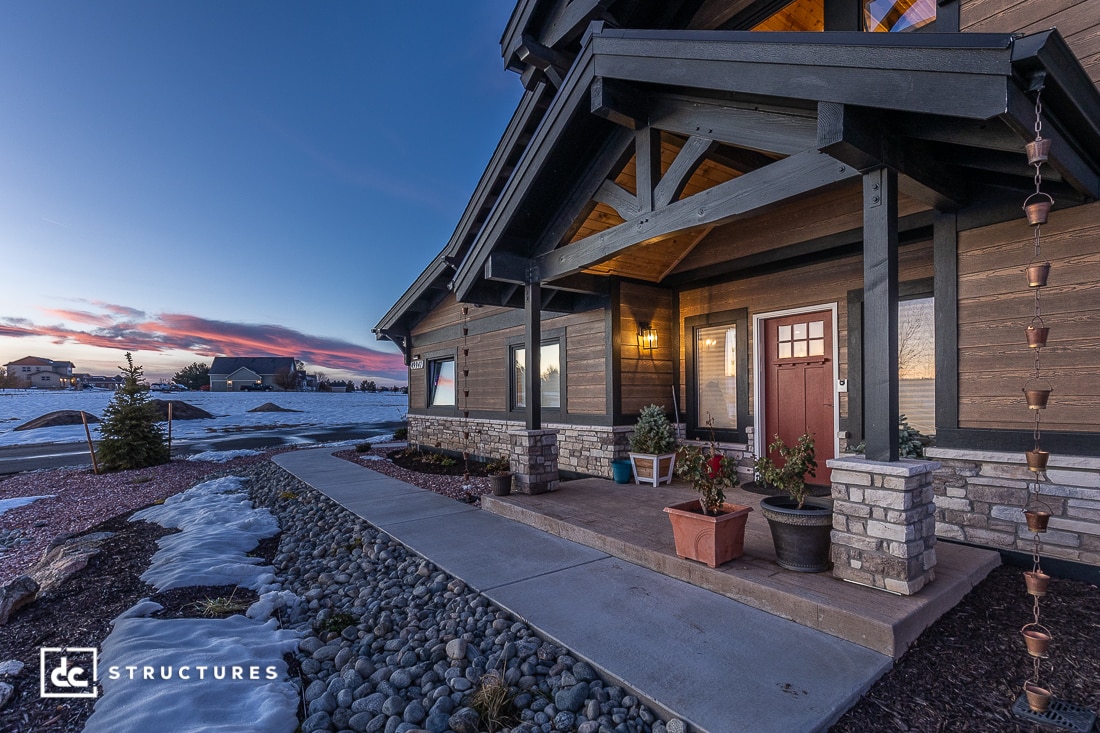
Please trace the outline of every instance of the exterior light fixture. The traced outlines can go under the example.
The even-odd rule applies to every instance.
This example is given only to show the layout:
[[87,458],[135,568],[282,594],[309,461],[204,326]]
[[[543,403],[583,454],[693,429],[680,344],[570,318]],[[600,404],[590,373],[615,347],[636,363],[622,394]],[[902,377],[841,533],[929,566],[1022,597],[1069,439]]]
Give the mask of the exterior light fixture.
[[640,324],[638,335],[640,348],[651,351],[657,348],[658,342],[657,330],[649,324]]

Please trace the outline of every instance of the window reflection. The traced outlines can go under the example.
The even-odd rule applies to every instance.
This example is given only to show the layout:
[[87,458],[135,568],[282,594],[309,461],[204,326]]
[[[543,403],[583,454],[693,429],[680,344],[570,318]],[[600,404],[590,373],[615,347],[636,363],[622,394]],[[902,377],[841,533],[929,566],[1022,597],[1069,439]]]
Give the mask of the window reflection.
[[451,360],[441,360],[430,362],[431,368],[430,373],[431,377],[429,406],[452,406],[456,405],[455,362]]
[[927,297],[898,302],[898,362],[899,384],[899,412],[905,416],[909,424],[925,435],[935,434],[935,344],[934,299]]
[[863,8],[864,30],[871,32],[896,32],[913,31],[934,22],[936,17],[936,0],[865,0]]
[[736,355],[736,326],[714,326],[696,329],[696,375],[698,415],[710,415],[714,421],[714,429],[737,429]]
[[[540,383],[541,403],[544,408],[561,409],[561,399],[560,344],[556,342],[541,345],[540,350],[540,360],[541,378]],[[512,389],[513,407],[518,408],[526,407],[525,363],[525,347],[518,347],[513,350]]]

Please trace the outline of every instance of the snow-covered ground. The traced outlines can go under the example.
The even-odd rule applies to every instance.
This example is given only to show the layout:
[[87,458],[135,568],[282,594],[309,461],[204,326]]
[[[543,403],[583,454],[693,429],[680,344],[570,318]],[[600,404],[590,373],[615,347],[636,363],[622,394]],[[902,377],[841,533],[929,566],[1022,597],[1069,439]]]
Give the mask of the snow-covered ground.
[[[272,431],[287,434],[344,426],[368,427],[403,420],[407,410],[407,395],[396,393],[327,393],[315,392],[217,393],[194,391],[168,394],[151,394],[152,398],[179,400],[203,409],[217,417],[210,419],[172,421],[173,443],[200,443],[208,439],[253,435]],[[81,410],[101,418],[114,393],[108,391],[0,390],[0,447],[32,444],[81,442],[86,439],[83,425],[77,425],[19,431],[13,429],[41,415],[60,410]],[[248,412],[253,408],[269,403],[300,412]],[[92,439],[98,439],[98,425],[91,423]]]

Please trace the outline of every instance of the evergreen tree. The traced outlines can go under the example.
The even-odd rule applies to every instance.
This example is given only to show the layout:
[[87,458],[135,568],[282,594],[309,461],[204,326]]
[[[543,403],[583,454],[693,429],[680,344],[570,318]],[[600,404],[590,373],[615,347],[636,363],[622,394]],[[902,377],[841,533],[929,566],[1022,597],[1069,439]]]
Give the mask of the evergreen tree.
[[138,469],[163,464],[169,462],[170,454],[165,438],[157,422],[157,415],[148,397],[148,387],[143,382],[143,367],[134,365],[132,355],[128,351],[125,355],[128,367],[120,367],[124,381],[106,408],[100,426],[101,439],[98,448],[98,463],[107,471]]
[[185,386],[192,390],[200,390],[204,385],[209,386],[209,365],[195,362],[177,372],[173,378],[174,382]]

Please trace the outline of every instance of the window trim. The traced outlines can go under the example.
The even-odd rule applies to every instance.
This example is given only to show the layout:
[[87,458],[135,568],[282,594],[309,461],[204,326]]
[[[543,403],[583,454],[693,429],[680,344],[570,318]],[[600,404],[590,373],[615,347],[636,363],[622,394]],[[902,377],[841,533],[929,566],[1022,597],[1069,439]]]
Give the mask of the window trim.
[[746,443],[747,439],[746,427],[751,424],[748,408],[749,399],[748,308],[742,308],[715,312],[686,318],[683,322],[685,363],[687,419],[686,432],[688,439],[707,440],[711,436],[699,412],[697,362],[696,350],[698,341],[695,330],[706,327],[735,326],[736,368],[737,430],[717,429],[713,433],[720,442]]
[[[457,414],[459,407],[459,397],[460,389],[457,351],[453,349],[448,349],[423,354],[424,365],[423,374],[425,410],[431,414],[439,414],[452,415]],[[455,366],[455,405],[434,405],[433,364],[450,360]]]
[[[543,329],[540,346],[546,346],[555,343],[559,345],[559,365],[560,373],[559,408],[552,408],[542,404],[542,412],[554,419],[560,419],[567,414],[567,353],[565,328]],[[506,411],[511,415],[525,413],[526,407],[515,405],[515,375],[513,367],[515,349],[526,347],[526,337],[522,334],[506,338],[505,349],[505,367],[504,382],[506,390]]]

